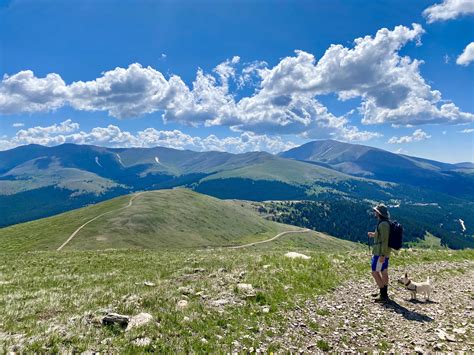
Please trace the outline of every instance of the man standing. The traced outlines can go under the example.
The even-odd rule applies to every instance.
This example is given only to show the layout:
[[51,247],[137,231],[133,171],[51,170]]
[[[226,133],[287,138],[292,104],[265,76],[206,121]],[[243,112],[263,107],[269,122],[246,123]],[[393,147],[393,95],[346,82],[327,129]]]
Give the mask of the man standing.
[[375,232],[368,232],[368,236],[375,239],[372,252],[372,261],[371,265],[372,269],[372,275],[376,282],[380,290],[380,296],[374,301],[379,302],[385,302],[389,301],[388,292],[388,285],[389,281],[388,270],[388,266],[391,249],[388,244],[390,233],[389,213],[387,208],[384,204],[380,204],[373,208],[373,209],[378,221],[377,227]]

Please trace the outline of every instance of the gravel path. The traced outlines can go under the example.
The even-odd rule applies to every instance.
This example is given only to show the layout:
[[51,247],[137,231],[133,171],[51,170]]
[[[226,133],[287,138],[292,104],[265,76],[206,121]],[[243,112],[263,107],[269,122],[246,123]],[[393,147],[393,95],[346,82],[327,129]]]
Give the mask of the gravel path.
[[[392,301],[385,305],[374,303],[371,295],[376,289],[374,281],[369,277],[359,281],[349,281],[337,288],[331,293],[306,302],[304,306],[284,315],[287,321],[287,328],[283,330],[283,335],[277,339],[273,339],[271,343],[278,343],[284,350],[309,352],[327,350],[340,352],[367,351],[385,351],[401,353],[429,353],[439,351],[465,351],[470,353],[474,348],[474,261],[466,261],[457,263],[439,262],[391,270],[391,279],[389,291]],[[430,302],[425,302],[423,297],[418,296],[418,301],[410,301],[410,293],[397,283],[395,277],[401,277],[406,270],[416,281],[424,281],[429,274],[434,288]]]
[[128,208],[132,206],[134,200],[140,195],[144,193],[145,192],[141,192],[135,194],[131,197],[129,202],[126,206],[110,211],[101,214],[93,218],[85,223],[75,230],[61,246],[57,248],[57,251],[61,251],[77,234],[81,229],[90,223],[105,215],[122,210]]
[[277,239],[283,236],[288,234],[301,233],[306,233],[312,231],[309,229],[302,229],[300,230],[295,230],[282,232],[271,238],[266,240],[255,242],[250,243],[242,245],[225,247],[225,249],[237,249],[244,248],[264,243],[267,243]]

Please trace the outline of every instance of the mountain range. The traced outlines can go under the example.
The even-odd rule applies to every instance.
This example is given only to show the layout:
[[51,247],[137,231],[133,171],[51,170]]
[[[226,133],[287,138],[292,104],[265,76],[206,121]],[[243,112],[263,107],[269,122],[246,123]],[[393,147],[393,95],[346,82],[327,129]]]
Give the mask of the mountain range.
[[464,220],[463,226],[474,226],[474,169],[471,163],[451,164],[397,154],[375,148],[329,140],[311,142],[277,155],[261,152],[234,154],[223,152],[198,152],[160,147],[152,148],[112,148],[84,145],[67,144],[51,147],[28,145],[0,152],[0,226],[6,226],[53,215],[136,191],[186,187],[202,193],[223,199],[235,199],[261,201],[268,200],[298,200],[331,201],[349,200],[367,205],[381,201],[405,211],[409,208],[412,218],[420,218],[414,206],[429,208],[430,223],[436,220],[433,216],[446,215],[446,209],[453,216],[440,222],[450,226],[448,232],[465,236],[466,230],[461,229],[458,219]]

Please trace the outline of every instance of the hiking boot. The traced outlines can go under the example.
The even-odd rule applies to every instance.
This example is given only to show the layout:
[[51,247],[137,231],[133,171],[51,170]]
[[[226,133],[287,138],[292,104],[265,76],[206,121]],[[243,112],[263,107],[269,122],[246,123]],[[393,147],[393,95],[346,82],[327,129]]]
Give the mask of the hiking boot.
[[374,302],[379,303],[386,303],[390,301],[390,298],[387,296],[383,296],[381,295],[375,299],[374,298]]

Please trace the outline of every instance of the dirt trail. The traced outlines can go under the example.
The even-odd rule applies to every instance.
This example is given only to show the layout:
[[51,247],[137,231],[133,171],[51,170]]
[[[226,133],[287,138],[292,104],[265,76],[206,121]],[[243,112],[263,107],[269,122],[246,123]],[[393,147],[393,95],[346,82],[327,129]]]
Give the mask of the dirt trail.
[[297,230],[289,231],[282,232],[271,238],[266,240],[255,242],[250,243],[242,245],[226,247],[224,248],[228,249],[237,249],[249,247],[251,246],[270,242],[279,238],[287,234],[298,233],[306,233],[312,231],[309,229],[305,229],[301,230]]
[[[300,351],[308,352],[326,350],[340,352],[387,351],[391,353],[421,353],[461,351],[472,351],[474,347],[474,262],[470,261],[456,262],[441,262],[424,264],[391,270],[392,279],[390,283],[389,292],[392,301],[385,305],[374,303],[371,295],[376,289],[373,281],[369,276],[361,280],[351,280],[336,288],[333,292],[307,301],[300,307],[283,315],[286,319],[285,328],[274,330],[282,335],[272,341],[280,344],[283,348],[293,352]],[[422,296],[418,295],[418,301],[411,301],[409,292],[396,282],[396,278],[401,277],[406,270],[417,281],[423,281],[430,276],[434,290],[430,301],[426,302]]]
[[103,213],[93,218],[82,225],[73,232],[69,237],[61,246],[57,248],[57,252],[63,249],[77,234],[81,229],[90,223],[105,215],[122,210],[128,208],[132,206],[134,200],[139,196],[145,192],[141,192],[135,194],[131,197],[129,202],[128,205],[124,206],[114,210]]

